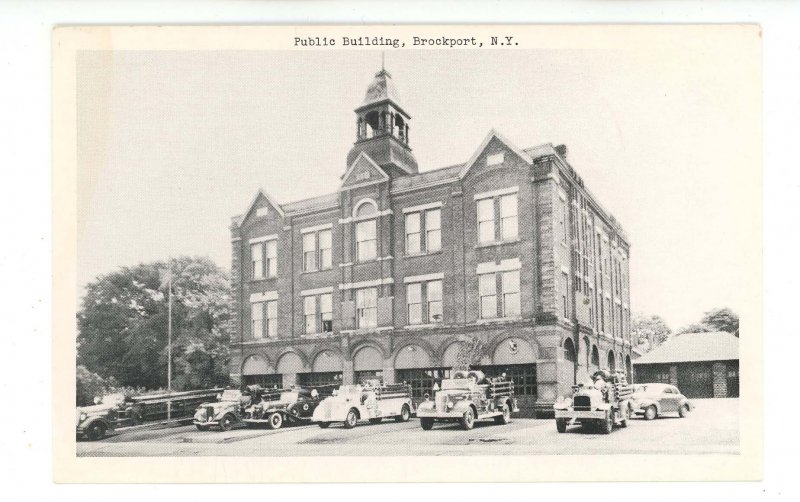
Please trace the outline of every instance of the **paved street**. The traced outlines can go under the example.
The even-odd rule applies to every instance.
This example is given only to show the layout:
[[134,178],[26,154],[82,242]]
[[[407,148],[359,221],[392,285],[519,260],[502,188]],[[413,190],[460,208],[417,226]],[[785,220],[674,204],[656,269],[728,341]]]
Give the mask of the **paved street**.
[[554,419],[514,419],[510,425],[498,426],[490,422],[478,423],[473,431],[464,431],[456,424],[439,423],[430,431],[422,431],[417,418],[403,424],[390,421],[371,426],[365,422],[350,430],[334,425],[325,430],[314,425],[290,426],[278,430],[258,429],[237,429],[227,432],[199,432],[192,426],[186,426],[130,431],[96,442],[78,441],[77,456],[294,456],[349,455],[375,456],[390,455],[453,455],[620,454],[654,453],[673,454],[735,454],[739,452],[738,399],[694,400],[697,409],[686,418],[666,417],[651,421],[636,417],[626,429],[616,429],[609,435],[586,431],[579,427],[572,427],[564,434],[557,434]]

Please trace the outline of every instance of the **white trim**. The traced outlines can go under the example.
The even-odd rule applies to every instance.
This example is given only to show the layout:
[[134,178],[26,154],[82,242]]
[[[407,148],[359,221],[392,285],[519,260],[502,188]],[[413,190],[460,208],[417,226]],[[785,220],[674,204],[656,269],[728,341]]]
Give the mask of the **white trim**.
[[285,231],[291,230],[292,228],[292,226],[290,225],[286,225],[288,226],[284,226],[283,229]]
[[557,194],[560,199],[564,202],[568,201],[567,200],[567,197],[566,192],[559,188],[557,191]]
[[438,280],[443,280],[443,273],[432,273],[428,274],[413,276],[408,276],[403,279],[403,283],[414,283],[427,281]]
[[414,206],[404,208],[402,211],[404,214],[409,213],[422,211],[432,209],[441,208],[444,204],[440,201],[436,202],[433,202],[425,204]]
[[314,295],[332,293],[333,291],[333,287],[324,287],[320,288],[299,291],[301,296],[310,296]]
[[241,240],[243,239],[240,237],[235,237],[231,239],[232,244],[234,242],[242,241]]
[[428,183],[407,187],[403,187],[390,190],[391,195],[397,195],[424,189],[431,188],[442,185],[449,185],[458,181],[458,178],[443,178],[445,179],[433,181]]
[[302,228],[300,231],[301,234],[309,233],[324,230],[332,229],[333,224],[331,223],[325,223],[327,224],[322,224],[310,227]]
[[509,271],[521,269],[521,260],[517,258],[503,260],[498,264],[494,262],[487,262],[479,263],[476,268],[476,274],[484,274],[488,273]]
[[339,266],[343,268],[343,267],[352,266],[355,264],[353,262],[349,262],[347,263],[340,263]]
[[373,205],[375,209],[376,213],[380,212],[378,203],[373,198],[365,197],[358,201],[354,206],[352,211],[352,215],[354,218],[358,211],[361,206],[368,203]]
[[484,151],[492,139],[496,138],[528,164],[532,164],[533,160],[530,155],[529,155],[511,143],[496,130],[491,129],[481,144],[470,159],[459,172],[458,177],[463,179],[464,177]]
[[250,294],[250,302],[253,303],[276,300],[278,299],[278,291],[267,291],[269,292],[255,293]]
[[370,281],[363,281],[355,283],[347,283],[339,284],[339,289],[341,290],[358,289],[370,287],[376,287],[382,285],[395,283],[393,278],[385,278],[383,279],[378,279]]
[[487,155],[486,159],[486,163],[487,167],[498,165],[503,165],[505,157],[505,153],[506,152],[502,151],[491,155]]
[[514,187],[509,187],[481,193],[474,195],[474,200],[478,200],[488,198],[504,195],[518,193],[520,187],[516,186],[512,186]]
[[257,192],[255,196],[252,201],[248,207],[248,210],[244,214],[242,223],[246,218],[252,211],[255,204],[258,200],[259,196],[263,196],[273,208],[277,211],[282,219],[285,215],[284,210],[280,205],[276,203],[266,194],[261,187]]
[[388,260],[392,260],[394,257],[390,255],[386,255],[388,256],[380,257],[376,258],[376,261]]
[[[359,154],[348,167],[345,173],[344,173],[341,178],[343,184],[347,179],[354,169],[356,165],[362,157],[366,159],[383,177],[383,181],[391,180],[386,172],[368,155],[363,151],[359,153]],[[356,187],[352,185],[349,187],[342,187],[339,189],[354,188]],[[366,183],[371,183],[375,180],[371,180]]]
[[248,241],[250,245],[273,240],[277,240],[278,236],[276,234],[272,234],[270,235],[264,236],[251,239]]
[[569,274],[569,270],[568,267],[562,265],[561,268],[562,273],[564,273]]
[[389,215],[393,214],[392,209],[385,209],[387,210],[377,212],[369,215],[357,217],[350,217],[338,219],[340,224],[344,224],[354,222],[366,221],[376,219],[381,216]]

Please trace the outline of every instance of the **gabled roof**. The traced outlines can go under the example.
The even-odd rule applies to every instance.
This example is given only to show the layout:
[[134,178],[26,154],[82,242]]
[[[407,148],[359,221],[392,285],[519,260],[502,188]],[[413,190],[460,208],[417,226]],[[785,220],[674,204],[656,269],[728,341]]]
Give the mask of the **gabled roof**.
[[[377,171],[380,175],[382,179],[377,181],[389,181],[391,179],[385,171],[368,155],[362,151],[351,164],[341,178],[342,180],[342,187],[346,183],[349,177],[356,168],[361,164],[365,162],[369,165],[370,168]],[[377,180],[371,179],[367,183],[375,183]]]
[[468,162],[464,165],[459,173],[459,178],[463,178],[480,156],[491,141],[491,140],[495,138],[511,150],[522,159],[529,164],[533,163],[531,156],[521,149],[517,147],[498,132],[496,130],[492,129],[487,135],[481,144]]
[[242,221],[244,221],[250,214],[253,210],[260,197],[265,198],[270,205],[278,212],[281,217],[284,217],[284,211],[280,204],[277,204],[261,187],[254,197],[247,210],[244,214]]
[[672,336],[665,342],[654,349],[633,361],[633,365],[708,361],[739,360],[739,339],[732,334],[725,332],[704,332],[702,333],[686,333]]

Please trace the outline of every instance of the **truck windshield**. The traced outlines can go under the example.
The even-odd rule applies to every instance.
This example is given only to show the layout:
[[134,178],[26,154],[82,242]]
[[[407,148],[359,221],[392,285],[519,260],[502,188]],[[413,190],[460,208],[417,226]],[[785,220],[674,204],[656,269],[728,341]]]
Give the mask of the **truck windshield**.
[[471,388],[472,382],[470,379],[452,379],[448,380],[443,380],[441,386],[441,390],[468,390]]
[[338,394],[342,395],[347,394],[356,394],[360,392],[361,390],[360,386],[352,385],[344,385],[339,388],[338,393]]
[[101,403],[105,405],[115,405],[123,403],[125,400],[124,394],[118,393],[113,393],[115,394],[110,394],[102,396]]
[[222,392],[221,401],[235,401],[239,400],[241,394],[240,391],[234,390],[226,390]]

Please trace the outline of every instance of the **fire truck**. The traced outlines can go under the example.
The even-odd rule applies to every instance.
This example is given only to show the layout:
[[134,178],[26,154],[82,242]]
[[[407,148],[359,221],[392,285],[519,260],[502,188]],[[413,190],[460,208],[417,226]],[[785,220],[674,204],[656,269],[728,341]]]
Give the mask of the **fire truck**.
[[353,428],[361,420],[367,420],[373,424],[379,423],[385,418],[393,418],[399,422],[407,422],[414,411],[410,384],[383,384],[378,380],[369,380],[362,384],[352,385],[343,385],[336,390],[333,395],[323,400],[314,411],[312,420],[322,428],[326,428],[335,422],[342,422],[345,428]]
[[633,389],[622,372],[611,373],[601,369],[593,374],[591,383],[579,384],[572,387],[574,393],[569,397],[563,397],[557,400],[554,407],[557,431],[561,433],[566,432],[568,426],[578,424],[597,427],[604,434],[609,434],[615,426],[626,427],[632,413],[633,407],[630,399]]
[[426,393],[425,400],[418,406],[417,415],[424,430],[431,430],[435,421],[448,421],[460,423],[463,429],[468,430],[472,429],[476,420],[494,419],[496,424],[508,424],[511,419],[511,413],[519,411],[514,394],[514,383],[503,376],[495,378],[488,378],[480,371],[456,371],[451,379],[442,380],[441,390],[436,391],[432,401]]

